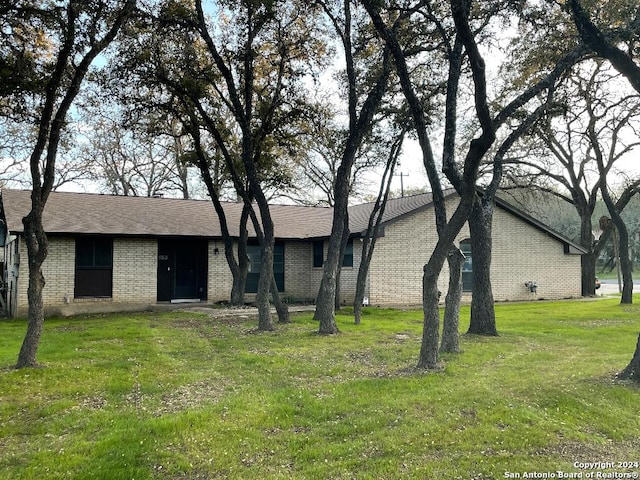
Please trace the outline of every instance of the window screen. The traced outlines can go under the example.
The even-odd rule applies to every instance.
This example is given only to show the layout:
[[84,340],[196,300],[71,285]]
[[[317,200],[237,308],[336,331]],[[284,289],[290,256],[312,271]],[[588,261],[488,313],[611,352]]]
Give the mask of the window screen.
[[75,282],[74,297],[112,297],[112,291],[113,243],[113,239],[100,237],[76,238],[76,255]]

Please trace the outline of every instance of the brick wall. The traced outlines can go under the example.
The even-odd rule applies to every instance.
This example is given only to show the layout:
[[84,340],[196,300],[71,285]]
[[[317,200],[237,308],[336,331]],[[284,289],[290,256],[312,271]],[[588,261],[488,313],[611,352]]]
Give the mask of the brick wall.
[[[492,284],[495,292],[499,293],[495,300],[510,300],[553,299],[581,296],[581,255],[565,255],[563,245],[546,234],[534,228],[498,207],[494,215],[493,231],[494,243],[492,261]],[[538,284],[537,293],[531,293],[523,284],[528,281],[534,281]]]
[[[44,302],[47,307],[60,307],[81,303],[87,311],[91,304],[155,303],[157,296],[157,241],[153,239],[135,239],[115,238],[113,248],[113,289],[111,298],[74,298],[75,264],[75,238],[70,238],[51,237],[50,242],[49,255],[43,266],[43,271],[47,283],[43,292]],[[321,276],[322,270],[312,271],[312,245],[308,242],[286,242],[285,249],[285,291],[283,295],[294,301],[314,301]],[[224,254],[222,241],[210,241],[208,247],[208,288],[207,297],[209,302],[229,301],[232,284],[232,276]],[[18,279],[17,296],[18,315],[26,314],[28,273],[26,259],[26,247],[23,240],[20,240],[20,253],[22,260]],[[344,268],[344,274],[347,280],[355,268]],[[247,295],[249,301],[252,295]]]
[[[496,208],[493,221],[493,253],[491,275],[495,301],[507,301],[580,297],[580,255],[565,255],[561,243],[500,208]],[[370,297],[372,304],[420,304],[422,300],[422,271],[437,241],[433,209],[427,209],[408,216],[386,226],[385,236],[378,239],[370,271]],[[445,297],[447,289],[448,270],[446,264],[437,284]],[[461,240],[469,238],[469,230],[466,224],[456,239],[458,245]],[[538,285],[537,293],[531,293],[524,284],[528,281],[535,281]],[[447,210],[452,212],[455,205],[450,202]]]
[[[212,302],[229,301],[233,282],[231,273],[224,252],[224,244],[220,241],[210,241],[208,247],[209,254],[208,257],[208,275],[207,284],[208,290],[207,295],[208,301]],[[234,248],[237,257],[237,243],[234,243]],[[214,253],[217,248],[219,253]]]
[[419,211],[403,218],[385,227],[384,236],[377,239],[373,257],[370,266],[369,277],[370,301],[371,305],[402,303],[419,305],[422,301],[422,269],[428,258],[435,244],[435,223],[431,212]]
[[[342,267],[341,273],[340,292],[342,304],[351,305],[355,294],[355,289],[359,266],[361,261],[362,243],[361,239],[354,238],[353,243],[353,267]],[[309,271],[309,281],[308,285],[309,299],[314,300],[317,295],[323,275],[323,267],[313,267],[313,247],[312,242],[307,242],[305,246],[308,258],[307,263]],[[328,241],[323,241],[323,258],[326,259],[328,247]],[[365,295],[369,293],[367,288]]]
[[[94,304],[103,309],[121,309],[123,304],[142,304],[155,303],[157,295],[157,241],[153,239],[137,239],[115,238],[113,244],[113,255],[112,298],[74,298],[75,266],[75,239],[71,237],[49,237],[49,254],[43,265],[43,272],[46,283],[43,293],[43,300],[47,310],[55,314],[62,314],[96,310],[90,306]],[[21,261],[17,295],[17,315],[25,315],[28,305],[27,298],[28,270],[26,245],[20,238],[20,253]],[[110,306],[105,304],[115,304]]]
[[[49,254],[42,267],[44,277],[46,282],[43,292],[43,301],[45,305],[62,305],[73,299],[75,271],[75,240],[71,238],[51,237],[49,241]],[[17,289],[17,312],[26,311],[28,303],[27,298],[28,274],[28,261],[26,245],[21,236],[19,242],[19,250],[20,264]]]
[[112,298],[113,302],[136,303],[155,303],[157,298],[157,273],[158,265],[157,261],[158,249],[157,239],[133,239],[115,238],[113,244],[113,289]]
[[289,301],[302,301],[306,302],[313,301],[317,293],[317,288],[314,288],[314,275],[312,261],[312,246],[311,242],[294,241],[285,243],[284,251],[285,257],[285,291],[283,294]]
[[[46,283],[43,293],[44,305],[56,305],[65,303],[65,296],[70,300],[73,299],[74,290],[75,268],[75,240],[72,238],[50,238],[49,253],[43,265],[43,273],[45,277]],[[21,269],[23,274],[22,276],[23,280],[28,280],[28,270],[26,271]],[[22,258],[27,261],[26,246]],[[23,261],[23,266],[27,267],[28,263]]]

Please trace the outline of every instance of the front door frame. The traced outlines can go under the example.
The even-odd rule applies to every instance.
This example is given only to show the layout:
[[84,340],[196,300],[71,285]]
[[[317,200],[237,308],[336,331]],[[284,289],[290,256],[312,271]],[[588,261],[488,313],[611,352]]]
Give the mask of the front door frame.
[[207,299],[208,259],[208,240],[188,238],[158,239],[157,301],[161,302],[179,300],[188,300],[201,301]]

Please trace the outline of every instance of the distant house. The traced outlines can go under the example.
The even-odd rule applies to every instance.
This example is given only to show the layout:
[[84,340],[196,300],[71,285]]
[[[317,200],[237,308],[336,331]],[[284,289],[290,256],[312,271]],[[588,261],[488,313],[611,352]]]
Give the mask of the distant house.
[[[216,302],[229,300],[232,278],[225,259],[219,222],[210,201],[53,192],[48,201],[42,220],[50,242],[49,255],[43,267],[45,277],[44,302],[48,313],[61,314],[138,309],[165,302]],[[498,201],[494,222],[494,239],[492,273],[495,300],[499,301],[577,297],[580,293],[580,247],[503,201]],[[415,305],[421,302],[422,268],[437,241],[430,194],[422,194],[388,201],[367,283],[367,296],[372,305]],[[274,266],[278,287],[286,300],[312,302],[318,290],[332,222],[331,208],[284,205],[272,205],[271,210],[275,226],[276,242]],[[10,315],[25,315],[27,307],[27,257],[22,220],[30,208],[30,191],[3,189],[1,199],[5,260],[3,273],[7,310]],[[350,206],[351,238],[345,254],[341,279],[342,298],[349,304],[353,298],[362,242],[372,204]],[[248,300],[256,290],[261,256],[257,241],[252,237],[249,247],[250,270],[247,282]],[[465,266],[465,292],[470,295],[473,264],[466,227],[456,242],[468,256]],[[224,207],[232,233],[236,238],[242,204],[226,203]],[[446,291],[448,273],[445,269],[440,280],[442,292]],[[458,197],[451,195],[447,198],[452,209]],[[536,292],[525,285],[528,281],[536,284]]]

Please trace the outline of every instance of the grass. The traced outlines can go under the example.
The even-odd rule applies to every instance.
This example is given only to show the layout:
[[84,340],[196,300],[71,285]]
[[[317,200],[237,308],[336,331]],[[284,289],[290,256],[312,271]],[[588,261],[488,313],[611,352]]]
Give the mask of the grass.
[[366,308],[362,326],[354,326],[349,315],[338,315],[340,335],[319,337],[310,314],[294,316],[294,322],[271,333],[256,333],[254,319],[220,319],[183,312],[98,316],[47,320],[39,354],[43,369],[12,370],[25,329],[24,321],[0,321],[0,479],[201,479],[224,478],[377,479],[381,478],[454,479],[506,478],[527,472],[637,472],[639,468],[579,469],[573,462],[639,462],[640,445],[639,388],[615,381],[615,376],[630,360],[640,328],[640,306],[619,306],[616,299],[496,305],[500,338],[461,336],[462,354],[444,356],[445,369],[437,374],[415,371],[422,327],[421,312]]

